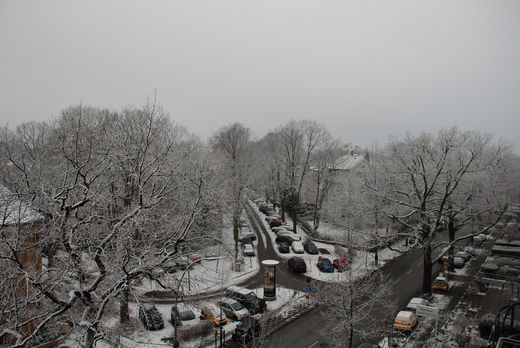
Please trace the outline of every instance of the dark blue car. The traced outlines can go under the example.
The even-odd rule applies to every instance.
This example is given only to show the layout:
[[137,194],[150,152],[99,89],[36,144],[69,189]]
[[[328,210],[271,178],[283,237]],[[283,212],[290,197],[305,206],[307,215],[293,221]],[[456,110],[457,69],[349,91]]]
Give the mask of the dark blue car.
[[330,273],[334,272],[334,267],[331,261],[327,258],[322,258],[318,261],[317,265],[318,269],[323,272]]

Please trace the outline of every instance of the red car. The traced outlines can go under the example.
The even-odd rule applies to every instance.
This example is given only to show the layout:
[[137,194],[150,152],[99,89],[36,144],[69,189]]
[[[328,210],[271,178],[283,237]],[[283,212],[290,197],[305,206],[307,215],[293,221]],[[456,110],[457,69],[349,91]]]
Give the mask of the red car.
[[282,225],[282,221],[277,219],[272,219],[274,220],[271,220],[269,224],[270,226],[270,228],[277,227],[281,226]]
[[342,272],[348,269],[349,265],[349,264],[346,258],[340,258],[338,259],[334,259],[333,262],[334,267],[336,268],[338,272]]
[[190,256],[190,258],[191,262],[196,263],[201,263],[201,256],[195,255],[194,255]]

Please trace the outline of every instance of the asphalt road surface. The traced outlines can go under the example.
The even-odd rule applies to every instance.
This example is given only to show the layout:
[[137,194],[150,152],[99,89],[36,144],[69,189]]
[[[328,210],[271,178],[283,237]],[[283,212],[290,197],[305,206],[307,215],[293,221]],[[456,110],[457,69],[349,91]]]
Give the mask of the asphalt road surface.
[[[297,319],[279,330],[268,337],[266,346],[279,348],[302,347],[327,347],[327,328],[338,325],[338,322],[331,318],[324,317],[318,309],[310,312]],[[392,282],[393,294],[389,297],[388,301],[393,303],[396,312],[407,304],[410,298],[421,294],[422,290],[422,251],[418,249],[405,254],[389,263],[382,268],[382,272]],[[368,320],[362,326],[371,324],[371,319],[385,314],[375,310],[370,315]],[[433,274],[437,274],[441,269],[441,265],[437,263],[434,266]],[[358,337],[354,336],[353,346],[356,347],[361,343]]]
[[[327,347],[327,329],[338,324],[333,318],[325,318],[318,307],[288,324],[268,337],[265,346],[276,348],[308,347],[310,348]],[[392,303],[396,313],[401,308],[405,307],[411,297],[418,296],[422,293],[422,276],[423,266],[421,249],[415,249],[388,263],[381,269],[386,278],[390,281],[393,292],[388,301]],[[246,210],[251,228],[258,236],[257,253],[260,260],[267,259],[279,260],[280,264],[277,271],[277,284],[282,286],[299,290],[305,289],[306,284],[304,275],[295,275],[288,272],[286,261],[279,258],[275,252],[267,231],[261,220],[264,217],[257,215],[253,208]],[[252,288],[263,286],[263,275],[260,271],[257,276],[240,285]],[[370,325],[374,322],[369,318],[375,318],[383,314],[375,310],[370,315],[368,320],[361,325]],[[442,269],[442,264],[434,263],[432,280]],[[359,337],[354,336],[354,348],[361,343]],[[265,246],[264,240],[260,235],[265,234]]]

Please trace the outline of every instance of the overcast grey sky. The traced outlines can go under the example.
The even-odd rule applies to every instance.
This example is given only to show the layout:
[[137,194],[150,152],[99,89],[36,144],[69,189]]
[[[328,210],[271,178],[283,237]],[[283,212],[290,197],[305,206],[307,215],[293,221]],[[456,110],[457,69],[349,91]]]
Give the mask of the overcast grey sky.
[[520,0],[398,1],[263,0],[259,1],[128,1],[34,1],[0,0],[0,112],[2,124],[13,127],[25,121],[50,119],[67,106],[80,104],[117,109],[130,105],[141,105],[157,90],[158,100],[171,117],[202,137],[206,137],[222,126],[235,121],[243,122],[259,137],[294,118],[313,118],[324,124],[333,135],[362,146],[385,142],[388,135],[402,136],[406,130],[416,134],[422,131],[436,132],[440,127],[457,126],[464,130],[477,129],[511,141],[519,153],[520,109]]

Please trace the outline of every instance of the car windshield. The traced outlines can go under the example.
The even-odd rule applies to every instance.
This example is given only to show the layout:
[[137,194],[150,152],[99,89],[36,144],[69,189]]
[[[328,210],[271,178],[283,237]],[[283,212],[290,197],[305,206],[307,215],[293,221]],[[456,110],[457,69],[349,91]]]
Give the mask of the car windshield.
[[255,322],[254,318],[246,317],[248,318],[243,319],[237,327],[237,329],[241,329],[245,331],[247,331],[250,327],[255,325],[256,321]]
[[236,331],[240,332],[245,333],[248,331],[249,327],[249,323],[243,321],[237,326]]
[[323,259],[322,262],[322,264],[326,266],[331,265],[331,264],[330,260],[326,259]]
[[193,312],[191,311],[184,311],[179,314],[180,320],[184,321],[189,320],[195,319],[195,316]]
[[235,302],[231,304],[231,307],[235,310],[237,311],[240,310],[244,309],[244,307],[241,303],[237,302]]
[[256,299],[256,295],[252,292],[248,293],[250,294],[245,295],[245,298],[249,301],[255,301]]

